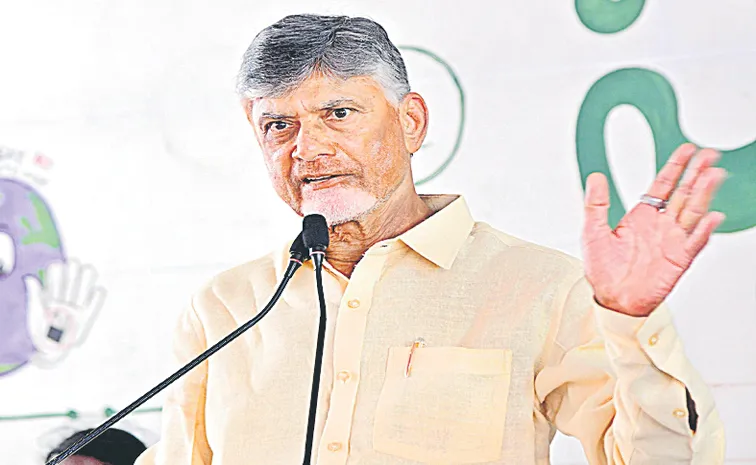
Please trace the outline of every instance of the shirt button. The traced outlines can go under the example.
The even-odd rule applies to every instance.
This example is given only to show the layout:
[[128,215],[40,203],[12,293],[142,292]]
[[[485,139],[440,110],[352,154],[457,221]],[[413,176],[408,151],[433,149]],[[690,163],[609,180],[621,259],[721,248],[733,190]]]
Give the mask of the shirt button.
[[657,335],[654,335],[649,338],[648,343],[650,346],[654,346],[658,343],[659,339]]
[[348,307],[349,307],[353,309],[358,308],[360,305],[360,301],[356,299],[353,299],[348,302]]
[[339,442],[330,442],[327,447],[329,451],[334,452],[341,450],[342,446],[343,445]]
[[351,378],[351,374],[347,371],[340,371],[337,375],[337,379],[342,382],[345,383]]
[[684,410],[680,409],[676,409],[673,411],[673,415],[678,418],[682,418],[686,416],[686,412]]

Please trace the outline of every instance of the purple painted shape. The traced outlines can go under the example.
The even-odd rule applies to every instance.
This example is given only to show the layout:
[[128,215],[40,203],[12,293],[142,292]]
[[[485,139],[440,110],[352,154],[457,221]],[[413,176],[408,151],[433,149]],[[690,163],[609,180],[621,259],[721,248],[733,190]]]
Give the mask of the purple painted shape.
[[22,222],[23,217],[27,219],[31,227],[36,230],[44,226],[38,216],[33,199],[38,199],[37,208],[42,207],[47,210],[50,220],[53,218],[48,206],[36,190],[27,184],[15,180],[0,178],[0,231],[9,235],[12,239],[15,252],[15,265],[8,274],[0,274],[0,365],[15,365],[10,371],[0,372],[0,377],[28,362],[35,351],[27,326],[27,301],[26,290],[23,277],[33,275],[39,278],[39,272],[55,261],[65,262],[65,256],[59,235],[56,246],[42,242],[27,244],[23,243],[29,232]]

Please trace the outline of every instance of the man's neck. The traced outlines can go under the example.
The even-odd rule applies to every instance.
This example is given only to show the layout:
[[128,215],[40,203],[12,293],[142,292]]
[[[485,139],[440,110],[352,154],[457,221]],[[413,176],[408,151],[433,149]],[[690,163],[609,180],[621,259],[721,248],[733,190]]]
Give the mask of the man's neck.
[[350,277],[355,267],[365,252],[375,243],[398,236],[425,220],[435,212],[413,191],[410,196],[394,196],[371,212],[366,218],[336,226],[330,228],[330,244],[325,257],[331,265],[346,277]]

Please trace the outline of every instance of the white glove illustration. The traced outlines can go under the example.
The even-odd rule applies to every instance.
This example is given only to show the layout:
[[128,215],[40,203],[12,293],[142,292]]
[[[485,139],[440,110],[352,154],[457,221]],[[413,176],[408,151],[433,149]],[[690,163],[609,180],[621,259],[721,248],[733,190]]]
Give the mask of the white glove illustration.
[[72,347],[80,345],[85,339],[104,303],[106,292],[102,287],[96,286],[97,274],[92,265],[81,265],[77,260],[70,260],[65,263],[55,262],[48,266],[43,279],[44,285],[34,276],[23,277],[27,293],[27,322],[30,335],[37,352],[32,358],[33,363],[42,366],[50,366],[62,360]]

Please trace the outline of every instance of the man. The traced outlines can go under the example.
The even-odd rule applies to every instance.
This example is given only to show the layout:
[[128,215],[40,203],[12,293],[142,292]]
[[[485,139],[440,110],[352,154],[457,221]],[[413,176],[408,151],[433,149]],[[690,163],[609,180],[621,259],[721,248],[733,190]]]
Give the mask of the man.
[[[146,450],[146,446],[142,442],[126,431],[111,428],[93,440],[73,455],[63,461],[61,465],[133,465],[140,454]],[[76,433],[66,439],[48,454],[45,462],[48,462],[84,437],[93,430],[87,429]]]
[[[324,276],[328,321],[312,463],[373,465],[434,463],[549,464],[549,444],[557,429],[580,440],[590,464],[715,464],[723,462],[723,432],[710,392],[687,361],[663,301],[724,217],[708,211],[708,205],[725,172],[715,166],[717,152],[684,145],[674,153],[643,199],[613,231],[607,224],[608,186],[602,174],[588,178],[585,208],[584,265],[564,254],[520,240],[473,220],[462,196],[419,196],[414,188],[410,161],[425,138],[429,115],[423,98],[410,90],[402,57],[379,25],[365,18],[289,16],[260,32],[246,52],[239,77],[239,91],[277,193],[297,214],[322,213],[329,223],[330,239]],[[140,464],[291,464],[302,463],[318,317],[312,265],[305,265],[293,279],[276,308],[263,321],[179,382],[166,400],[162,441],[142,457]],[[255,315],[271,296],[288,259],[287,248],[221,274],[196,294],[177,328],[175,350],[182,364]]]

